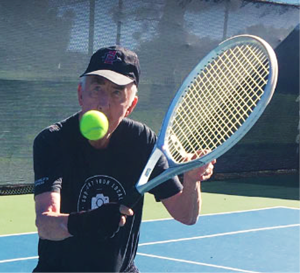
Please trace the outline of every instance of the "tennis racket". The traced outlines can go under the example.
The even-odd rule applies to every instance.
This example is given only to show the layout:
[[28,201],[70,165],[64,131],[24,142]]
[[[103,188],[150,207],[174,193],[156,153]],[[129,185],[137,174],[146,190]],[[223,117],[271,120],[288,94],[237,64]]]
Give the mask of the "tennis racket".
[[[226,40],[208,54],[191,72],[182,84],[169,107],[164,119],[156,144],[138,182],[122,201],[125,206],[132,207],[142,195],[170,178],[206,164],[219,157],[231,148],[247,133],[260,117],[271,100],[277,81],[278,67],[275,53],[269,44],[259,37],[247,35],[239,35]],[[163,154],[169,162],[169,168],[153,179],[148,181],[150,175],[157,162]],[[200,156],[199,151],[210,150],[205,156]],[[199,154],[187,163],[186,158]]]

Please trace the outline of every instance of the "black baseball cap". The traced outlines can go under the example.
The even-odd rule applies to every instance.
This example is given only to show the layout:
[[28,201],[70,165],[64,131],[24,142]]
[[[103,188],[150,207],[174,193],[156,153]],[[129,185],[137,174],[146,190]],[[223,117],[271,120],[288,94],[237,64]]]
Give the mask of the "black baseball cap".
[[139,60],[137,54],[132,51],[127,49],[120,46],[113,46],[102,48],[95,52],[92,56],[89,64],[86,70],[80,77],[88,75],[96,75],[101,76],[109,80],[118,85],[126,85],[133,82],[138,86],[139,82],[140,69]]

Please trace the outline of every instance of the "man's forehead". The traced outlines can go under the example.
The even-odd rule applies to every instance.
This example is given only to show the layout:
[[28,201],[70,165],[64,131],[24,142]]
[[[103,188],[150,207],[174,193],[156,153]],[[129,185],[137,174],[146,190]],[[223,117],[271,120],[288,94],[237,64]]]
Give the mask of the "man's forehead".
[[88,75],[90,76],[86,76],[89,82],[92,83],[104,84],[108,82],[109,83],[115,88],[119,89],[123,89],[127,86],[122,86],[118,85],[107,79],[101,76],[95,75]]

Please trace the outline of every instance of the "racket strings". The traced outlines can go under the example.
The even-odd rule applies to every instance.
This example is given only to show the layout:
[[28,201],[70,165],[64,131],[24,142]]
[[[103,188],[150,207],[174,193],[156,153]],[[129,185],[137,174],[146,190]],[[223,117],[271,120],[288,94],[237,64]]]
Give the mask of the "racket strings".
[[186,161],[190,154],[196,154],[200,150],[213,150],[226,141],[230,136],[236,132],[249,116],[260,99],[264,92],[264,86],[266,85],[269,72],[269,62],[264,53],[260,48],[250,45],[241,45],[230,49],[223,52],[203,69],[194,79],[190,85],[185,91],[176,111],[172,119],[172,125],[169,130],[167,142],[169,151],[175,162],[180,163]]
[[[222,80],[226,80],[225,89],[227,85],[232,90],[237,92],[227,92],[229,90],[223,89],[226,91],[223,94],[227,101],[231,102],[232,101],[237,100],[238,104],[232,104],[226,103],[225,106],[227,106],[228,110],[233,110],[235,114],[239,112],[243,116],[248,117],[249,113],[248,111],[252,112],[253,108],[256,104],[257,96],[255,96],[256,100],[252,97],[254,93],[252,92],[253,84],[257,86],[263,92],[260,86],[251,78],[248,83],[246,80],[246,85],[242,86],[239,85],[240,79],[245,77],[245,75],[250,76],[248,71],[248,67],[239,65],[233,62],[232,66],[236,75],[239,76],[235,78],[229,77],[223,73],[223,70],[218,71],[223,77],[217,77],[216,84]],[[235,55],[230,52],[230,55],[226,54],[225,55],[226,60],[228,61],[237,59],[238,62],[240,63],[238,59],[235,56]],[[224,60],[220,59],[223,65],[225,65]],[[245,90],[242,93],[240,89]],[[253,69],[254,67],[252,64],[251,68]],[[224,88],[224,86],[220,87]]]
[[[231,107],[227,107],[227,110],[232,110],[231,108],[233,108],[234,113],[230,112],[231,115],[235,113],[243,114],[247,116],[248,114],[249,113],[245,113],[250,108],[246,108],[244,112],[241,113],[241,110],[237,108],[234,104],[229,104],[228,101],[231,102],[235,98],[237,98],[237,94],[233,92],[227,92],[226,87],[227,86],[229,86],[232,90],[236,90],[234,84],[232,84],[233,80],[233,79],[229,77],[226,74],[225,77],[222,69],[218,71],[216,71],[217,77],[216,76],[216,81],[211,84],[217,84],[223,80],[223,84],[224,82],[225,86],[219,86],[219,92],[223,90],[226,92],[223,92],[223,96],[220,96],[221,98],[224,97],[226,100],[225,105],[223,102],[223,105],[228,106],[232,106]],[[235,130],[239,128],[232,123],[231,122],[231,126],[232,124]],[[218,76],[220,72],[223,77],[223,79],[219,77]],[[245,104],[245,99],[243,99],[243,97],[239,97],[242,98],[244,104]],[[224,66],[224,61],[220,58],[221,61]],[[232,66],[237,67],[236,63]],[[236,74],[240,76],[241,76],[241,73]],[[225,56],[228,60],[228,56],[225,55]],[[233,56],[229,56],[229,61],[231,57]],[[218,125],[220,121],[218,119]],[[217,104],[220,102],[216,102]],[[226,120],[228,121],[228,117]],[[223,114],[222,119],[224,116]],[[224,78],[225,79],[225,83],[224,80]],[[238,103],[241,104],[241,102]],[[237,83],[239,82],[238,80]]]
[[[220,126],[220,122],[213,117],[215,116],[211,116],[212,122],[210,122],[214,125],[215,123],[215,125],[219,125],[222,131],[222,127]],[[218,79],[215,83],[213,82],[212,84],[218,84],[219,81],[220,83],[220,79],[217,78],[219,78],[218,75],[219,72],[222,72],[222,70],[220,71],[214,71],[214,74],[216,74],[216,78]],[[211,109],[205,109],[205,110],[204,113],[209,113],[207,112]],[[205,103],[204,106],[204,108],[206,108],[207,103]],[[228,83],[231,85],[231,83],[229,79]],[[227,138],[223,137],[222,139],[224,140]],[[205,120],[208,121],[210,120],[206,118]],[[213,100],[215,98],[213,97],[212,97]],[[208,100],[211,99],[211,98],[208,98]],[[219,104],[219,102],[215,103],[218,104]],[[214,67],[211,68],[214,69]],[[220,97],[221,99],[223,98],[221,97]],[[220,140],[219,143],[221,143]],[[226,97],[226,92],[225,95]],[[197,98],[192,98],[195,99]],[[193,94],[195,94],[194,92]],[[229,99],[231,99],[230,97]],[[219,129],[218,127],[217,129]],[[237,129],[236,127],[235,129]],[[228,100],[228,97],[227,98]],[[201,138],[201,135],[200,136]]]

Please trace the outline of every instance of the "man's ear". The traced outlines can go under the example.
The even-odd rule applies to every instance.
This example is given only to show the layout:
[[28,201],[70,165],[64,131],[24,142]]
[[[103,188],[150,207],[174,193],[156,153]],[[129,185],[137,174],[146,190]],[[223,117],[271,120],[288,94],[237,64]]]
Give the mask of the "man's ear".
[[83,102],[82,101],[82,84],[80,83],[79,82],[77,92],[79,105],[82,106]]
[[136,106],[138,102],[138,98],[139,97],[135,96],[131,104],[127,109],[125,116],[126,117],[130,115]]

